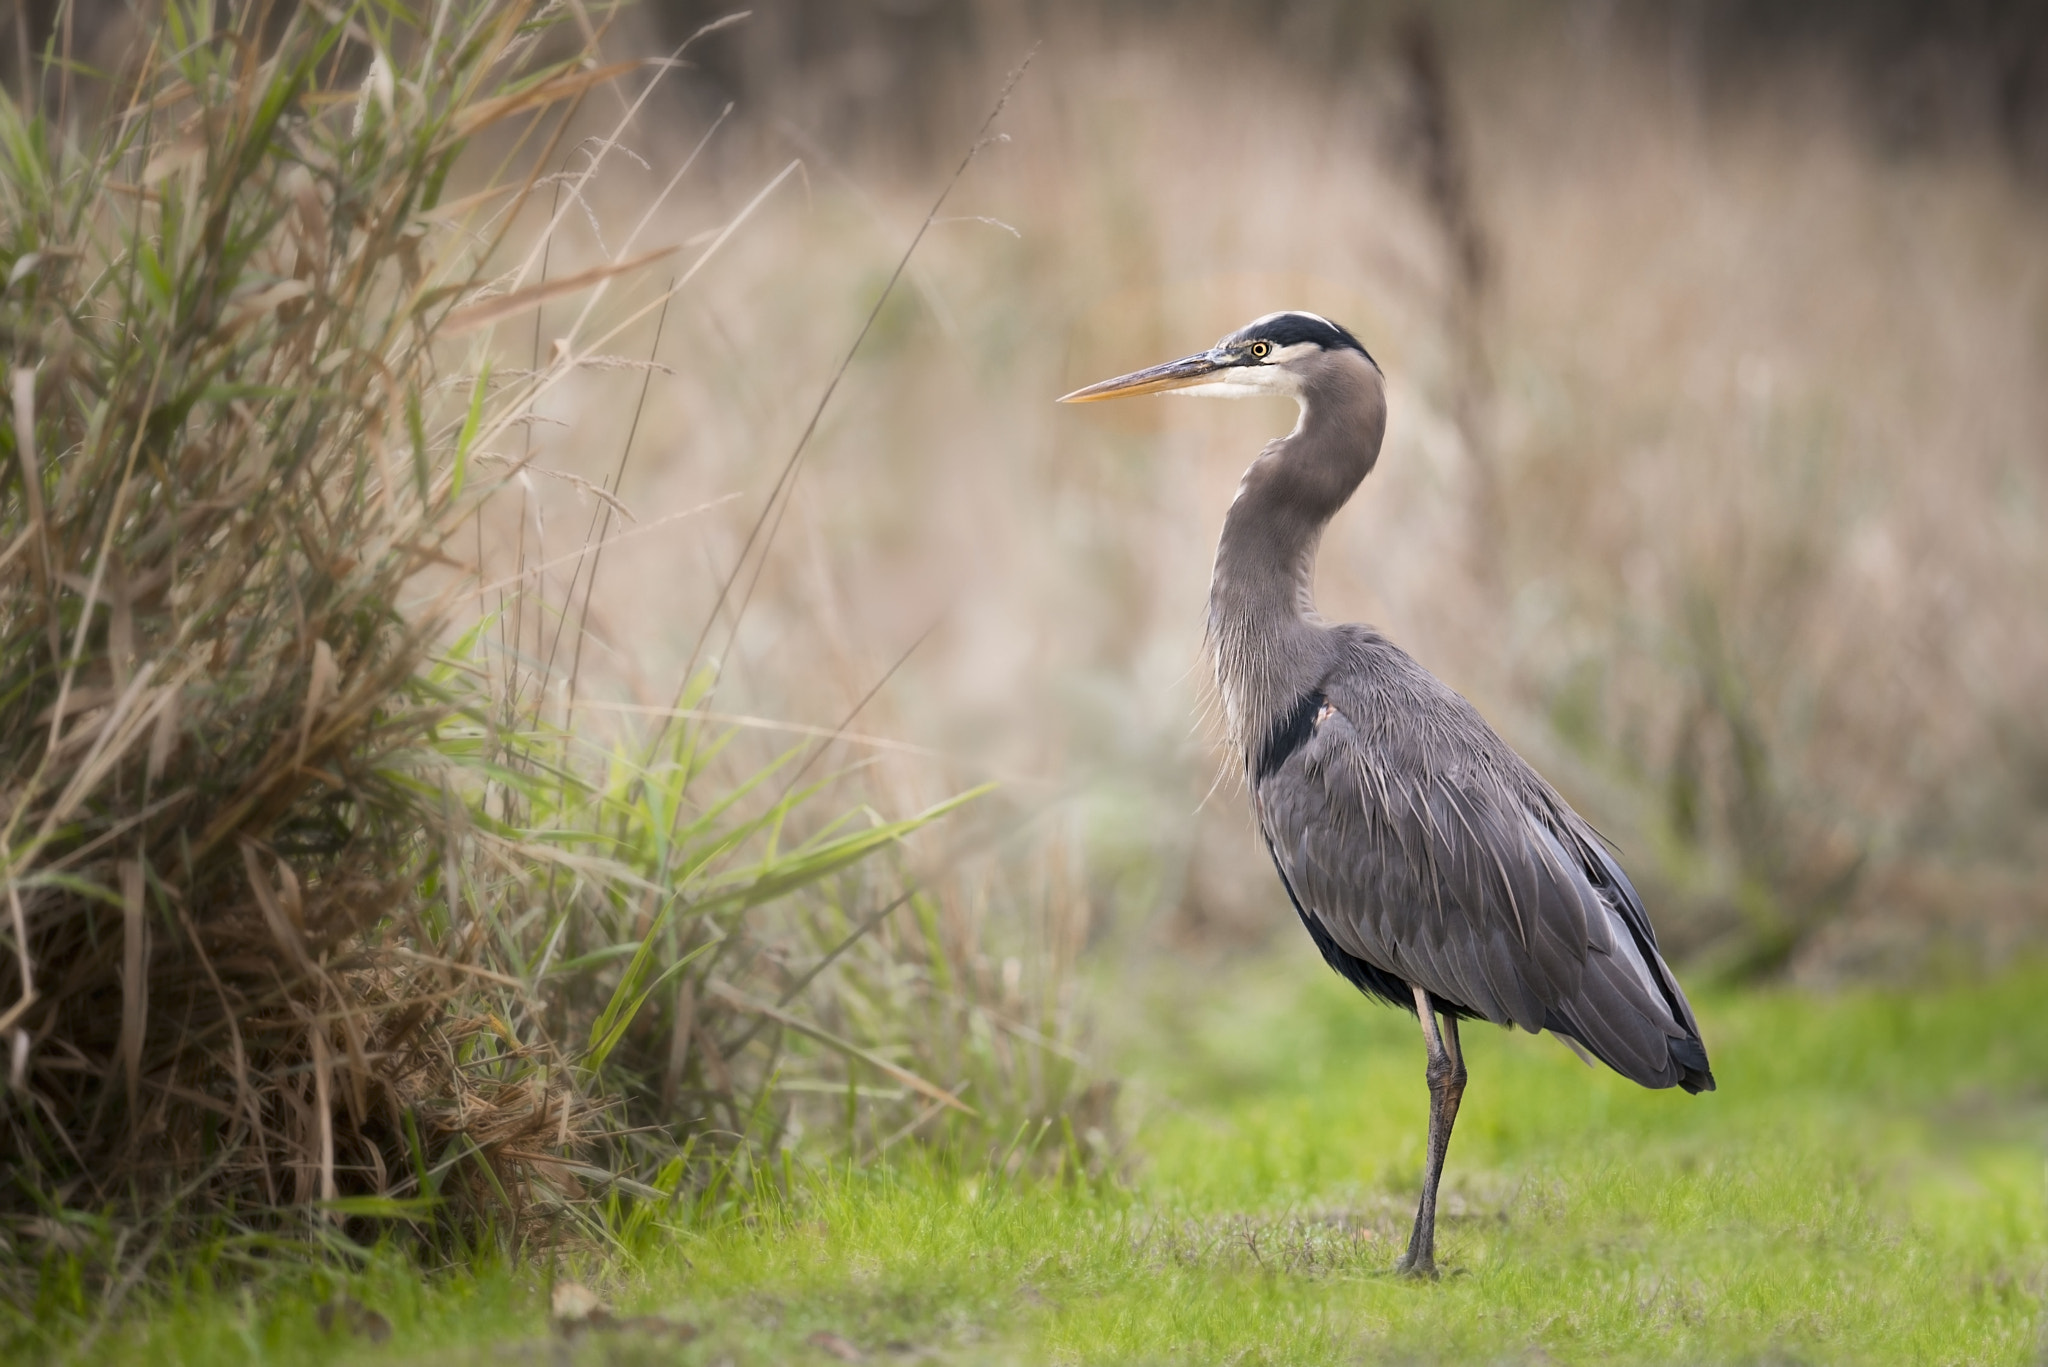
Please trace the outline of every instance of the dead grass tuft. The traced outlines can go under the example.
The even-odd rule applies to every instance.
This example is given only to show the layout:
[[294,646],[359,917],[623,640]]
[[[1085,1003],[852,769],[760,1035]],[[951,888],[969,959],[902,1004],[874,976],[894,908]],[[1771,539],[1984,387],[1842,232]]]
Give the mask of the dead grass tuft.
[[386,1200],[515,1211],[590,1124],[552,1049],[509,1039],[475,1004],[476,917],[425,923],[448,808],[431,759],[454,694],[425,687],[416,673],[440,624],[439,604],[403,614],[400,593],[449,557],[445,542],[480,487],[465,471],[478,408],[442,380],[434,339],[479,293],[476,246],[438,202],[465,139],[517,117],[544,135],[542,114],[610,73],[579,57],[543,64],[528,6],[448,0],[403,23],[368,5],[327,24],[311,9],[169,4],[149,49],[94,118],[71,122],[33,99],[0,101],[0,314],[13,400],[0,523],[0,844],[14,990],[0,1017],[9,1063],[0,1127],[12,1175],[0,1204],[18,1214],[80,1207],[251,1212],[307,1204],[360,1213]]
[[[642,241],[691,163],[595,258],[564,266],[557,238],[672,63],[600,62],[603,25],[580,31],[506,0],[445,0],[402,21],[369,4],[336,16],[249,2],[218,18],[210,5],[175,5],[99,124],[73,129],[33,100],[0,108],[0,327],[10,348],[13,412],[0,506],[0,844],[16,990],[0,1017],[12,1064],[0,1120],[14,1175],[0,1206],[31,1239],[122,1271],[118,1223],[149,1216],[260,1240],[282,1223],[329,1237],[397,1219],[427,1230],[627,1241],[649,1221],[745,1201],[772,1188],[771,1155],[807,1132],[869,1159],[914,1136],[966,1142],[1013,1166],[1037,1151],[1098,1168],[1107,1103],[1073,1049],[1072,971],[1086,906],[1050,884],[1045,973],[992,962],[977,932],[990,889],[904,842],[974,794],[905,801],[891,820],[856,762],[812,769],[846,723],[763,754],[714,703],[719,668],[684,666],[671,702],[627,716],[578,705],[590,587],[606,544],[688,515],[632,520],[618,489],[633,431],[609,474],[544,481],[588,503],[582,543],[551,554],[535,497],[537,401],[595,372],[647,390],[670,366],[616,353],[688,286],[797,166],[769,175],[662,292],[604,305],[608,289],[670,253]],[[484,530],[510,513],[513,573],[493,574]],[[605,87],[599,132],[583,141],[582,100]],[[743,564],[717,590],[745,612]],[[575,314],[540,344],[549,305]]]

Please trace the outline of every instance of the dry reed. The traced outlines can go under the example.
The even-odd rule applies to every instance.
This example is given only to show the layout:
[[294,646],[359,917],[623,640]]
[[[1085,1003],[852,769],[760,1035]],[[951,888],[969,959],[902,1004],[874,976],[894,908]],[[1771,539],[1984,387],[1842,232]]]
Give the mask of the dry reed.
[[12,404],[0,539],[5,541],[0,775],[10,960],[17,982],[0,1019],[11,1057],[0,1142],[9,1156],[5,1208],[52,1228],[82,1208],[191,1214],[448,1206],[463,1220],[522,1205],[529,1186],[586,1136],[589,1110],[549,1044],[510,1039],[474,1000],[479,919],[435,887],[449,807],[433,748],[456,698],[417,677],[440,624],[438,607],[401,615],[401,594],[450,558],[445,543],[480,486],[464,479],[478,408],[444,386],[433,343],[484,289],[462,206],[440,203],[442,185],[467,143],[508,120],[545,134],[547,113],[611,75],[588,59],[536,60],[542,29],[522,5],[444,3],[404,23],[364,5],[325,23],[312,10],[172,4],[130,75],[100,91],[104,117],[66,121],[28,91],[0,105],[0,214]]
[[[627,432],[613,473],[546,481],[600,507],[577,547],[554,560],[531,512],[542,401],[585,375],[612,373],[647,393],[669,368],[613,353],[616,338],[657,321],[794,167],[766,179],[660,295],[606,306],[607,287],[670,253],[641,243],[689,163],[596,259],[563,268],[558,240],[673,62],[605,64],[587,11],[447,0],[402,21],[368,4],[334,16],[252,2],[229,11],[175,4],[98,125],[67,124],[27,94],[0,111],[13,423],[0,525],[6,705],[0,721],[9,954],[20,984],[0,1017],[13,1065],[0,1122],[13,1177],[3,1204],[22,1230],[57,1245],[104,1219],[164,1216],[167,1231],[368,1228],[522,1232],[538,1220],[601,1242],[645,1220],[749,1197],[761,1157],[805,1130],[871,1158],[914,1134],[1039,1147],[1089,1081],[1074,1051],[1071,992],[1027,1001],[1019,972],[994,970],[958,909],[972,878],[903,842],[964,798],[916,801],[906,819],[883,820],[855,772],[814,766],[821,744],[742,758],[711,704],[717,670],[692,670],[645,727],[576,705],[588,607],[634,438]],[[467,545],[503,507],[517,508],[513,573],[499,577]],[[617,83],[595,139],[573,142],[585,96]],[[542,354],[541,325],[552,300],[576,315]],[[1067,931],[1045,976],[1057,990],[1079,945]],[[1059,1161],[1096,1162],[1070,1128]]]

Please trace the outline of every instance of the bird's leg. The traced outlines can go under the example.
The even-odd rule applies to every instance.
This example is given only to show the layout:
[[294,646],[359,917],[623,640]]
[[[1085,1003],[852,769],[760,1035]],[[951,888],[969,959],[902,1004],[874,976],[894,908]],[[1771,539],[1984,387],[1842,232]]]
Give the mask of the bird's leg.
[[1428,1146],[1422,1193],[1408,1249],[1397,1267],[1404,1275],[1435,1277],[1434,1244],[1437,1192],[1450,1137],[1467,1079],[1455,1019],[1446,1013],[1440,1034],[1434,1003],[1425,989],[1414,987],[1418,1018],[1423,1030],[1428,1058],[1426,1075],[1431,1095]]

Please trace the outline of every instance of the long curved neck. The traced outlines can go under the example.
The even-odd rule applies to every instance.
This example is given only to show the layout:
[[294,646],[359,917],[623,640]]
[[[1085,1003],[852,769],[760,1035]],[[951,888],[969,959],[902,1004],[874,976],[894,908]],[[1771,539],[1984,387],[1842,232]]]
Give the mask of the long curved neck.
[[1384,430],[1385,404],[1378,373],[1369,362],[1335,358],[1301,393],[1302,417],[1294,432],[1268,445],[1247,471],[1224,523],[1212,576],[1207,637],[1232,740],[1249,758],[1276,722],[1320,679],[1327,663],[1327,633],[1314,612],[1312,589],[1315,553],[1324,527],[1355,491],[1376,460]]

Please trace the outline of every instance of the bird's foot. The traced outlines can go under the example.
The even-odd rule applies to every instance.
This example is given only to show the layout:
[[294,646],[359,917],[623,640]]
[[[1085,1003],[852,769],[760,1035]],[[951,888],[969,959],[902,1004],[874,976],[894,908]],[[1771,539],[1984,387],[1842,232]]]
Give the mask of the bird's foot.
[[1395,1268],[1397,1275],[1416,1280],[1436,1281],[1440,1275],[1432,1256],[1426,1253],[1418,1255],[1415,1251],[1411,1250],[1401,1257]]

